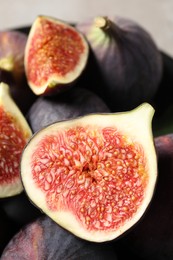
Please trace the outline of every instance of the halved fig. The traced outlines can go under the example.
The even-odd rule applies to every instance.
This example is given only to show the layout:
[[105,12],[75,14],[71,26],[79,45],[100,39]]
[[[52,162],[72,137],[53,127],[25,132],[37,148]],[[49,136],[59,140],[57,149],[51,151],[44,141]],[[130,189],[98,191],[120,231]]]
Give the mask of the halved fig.
[[20,193],[23,189],[20,176],[19,167],[20,159],[22,151],[28,140],[31,137],[32,133],[28,124],[23,115],[13,100],[10,95],[9,86],[4,83],[0,83],[0,159],[1,157],[0,164],[0,198],[12,196]]
[[29,85],[35,94],[40,95],[54,90],[59,91],[65,88],[65,86],[71,85],[80,75],[84,69],[87,62],[88,57],[89,49],[87,42],[81,33],[80,33],[71,25],[65,22],[51,17],[43,16],[38,16],[33,23],[31,29],[29,33],[25,51],[24,63],[25,65],[25,70]]
[[154,112],[153,107],[147,103],[143,103],[138,107],[128,112],[100,114],[93,114],[65,121],[58,122],[50,125],[39,131],[31,138],[24,150],[21,160],[21,177],[26,192],[32,202],[56,222],[77,236],[90,241],[100,242],[112,240],[119,236],[130,228],[141,218],[150,202],[153,194],[157,177],[157,158],[154,145],[151,127],[151,123]]

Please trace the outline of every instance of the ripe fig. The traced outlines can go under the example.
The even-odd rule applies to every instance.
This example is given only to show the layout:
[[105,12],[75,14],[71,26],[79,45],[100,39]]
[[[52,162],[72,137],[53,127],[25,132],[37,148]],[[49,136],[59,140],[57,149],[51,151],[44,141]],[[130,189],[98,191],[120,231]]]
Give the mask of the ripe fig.
[[73,119],[54,123],[42,129],[34,134],[24,149],[21,160],[21,176],[23,185],[28,196],[32,202],[57,223],[77,236],[90,241],[102,242],[112,240],[119,236],[135,224],[142,216],[150,202],[154,191],[155,184],[157,177],[157,160],[153,140],[151,128],[151,122],[154,112],[153,107],[147,103],[143,103],[137,108],[128,112],[100,114],[91,114]]
[[10,30],[6,31],[1,31],[0,34],[0,81],[8,84],[10,88],[11,95],[13,99],[24,115],[26,113],[33,102],[35,101],[36,97],[29,87],[27,83],[24,68],[24,52],[26,44],[27,39],[27,35],[23,32],[15,30]]
[[38,97],[29,110],[27,115],[27,119],[31,127],[33,132],[35,132],[48,125],[57,121],[61,121],[91,113],[104,112],[111,112],[107,106],[100,97],[88,90],[84,88],[78,88],[74,87],[66,91],[60,95],[48,97],[42,96]]
[[28,81],[28,83],[34,93],[38,95],[49,93],[56,90],[56,92],[64,90],[64,88],[70,85],[75,82],[85,68],[87,62],[89,50],[88,43],[80,32],[73,26],[65,22],[51,17],[43,16],[38,16],[33,23],[30,30],[25,50],[24,60],[26,76]]
[[[143,102],[151,102],[158,89],[162,76],[162,57],[151,35],[143,28],[135,22],[122,17],[96,17],[93,19],[77,23],[76,28],[83,33],[86,37],[93,53],[94,58],[104,82],[103,89],[98,86],[95,89],[96,93],[103,97],[107,104],[109,104],[111,110],[114,112],[131,109],[137,106]],[[87,81],[89,76],[87,74],[86,79]]]
[[[26,34],[19,31],[8,30],[6,31],[1,31],[0,34],[0,63],[1,77],[1,81],[6,81],[6,83],[11,83],[12,80],[16,83],[14,84],[20,85],[22,80],[25,76],[24,65],[24,52],[27,40],[27,36]],[[6,77],[4,74],[6,71]]]
[[107,258],[111,260],[117,260],[116,254],[113,248],[110,244],[98,244],[86,241],[83,240],[74,236],[67,231],[57,225],[49,217],[43,216],[45,217],[40,218],[24,227],[21,231],[14,236],[6,247],[2,254],[1,259],[2,260],[36,259],[40,260],[44,259],[49,260],[55,259],[62,260],[67,259],[74,260],[78,259],[87,260],[93,259],[98,260],[104,260]]
[[31,137],[32,133],[28,124],[26,120],[21,112],[11,97],[10,94],[8,85],[4,83],[0,83],[0,155],[1,159],[0,168],[0,198],[12,196],[20,193],[23,189],[20,176],[19,169],[20,158],[22,151],[28,140]]
[[172,212],[173,204],[173,194],[172,190],[173,184],[173,133],[160,136],[155,138],[155,144],[156,150],[158,157],[158,176],[157,183],[154,195],[152,200],[150,206],[145,215],[137,225],[125,236],[118,240],[120,246],[127,249],[127,251],[135,252],[138,258],[142,255],[142,259],[145,260],[151,259],[154,260],[169,260],[173,259],[173,210]]

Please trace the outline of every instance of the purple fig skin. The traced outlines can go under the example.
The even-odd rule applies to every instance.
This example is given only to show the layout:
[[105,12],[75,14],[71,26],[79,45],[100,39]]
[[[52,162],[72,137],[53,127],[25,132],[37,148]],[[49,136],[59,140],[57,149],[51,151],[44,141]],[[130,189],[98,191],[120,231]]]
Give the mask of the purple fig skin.
[[33,132],[35,132],[48,125],[55,122],[74,118],[91,113],[105,113],[110,111],[106,104],[102,100],[102,99],[95,94],[84,88],[80,88],[74,87],[66,91],[60,95],[52,97],[39,97],[34,103],[29,110],[27,115],[27,119],[31,127]]
[[169,260],[173,259],[173,193],[173,133],[161,136],[155,138],[155,143],[156,149],[158,156],[158,179],[156,187],[155,193],[151,202],[150,206],[140,222],[129,232],[123,237],[118,241],[120,247],[125,248],[131,252],[135,252],[138,257],[142,256],[142,260],[146,260],[150,259],[155,260]]
[[76,26],[78,30],[82,32],[86,37],[89,43],[96,64],[104,82],[102,88],[105,89],[100,92],[100,87],[98,86],[94,89],[104,100],[110,107],[111,111],[115,112],[125,110],[129,110],[137,106],[143,102],[151,102],[157,91],[162,77],[163,63],[161,54],[150,34],[142,27],[133,21],[120,17],[109,17],[111,18],[106,18],[107,24],[101,28],[97,28],[94,23],[94,19],[78,23]]
[[116,254],[113,247],[109,244],[105,244],[93,243],[82,240],[76,237],[60,227],[56,224],[49,218],[44,216],[29,224],[22,229],[11,240],[2,253],[1,260],[17,260],[22,259],[31,260],[29,259],[38,260],[50,260],[55,259],[62,260],[67,259],[74,260],[78,259],[85,260],[102,260],[109,259],[116,260],[117,258]]

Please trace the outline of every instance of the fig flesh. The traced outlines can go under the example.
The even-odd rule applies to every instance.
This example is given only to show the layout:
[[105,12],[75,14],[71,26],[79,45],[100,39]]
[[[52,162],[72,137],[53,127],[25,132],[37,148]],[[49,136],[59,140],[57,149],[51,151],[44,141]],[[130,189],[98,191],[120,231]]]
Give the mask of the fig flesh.
[[84,88],[74,87],[60,95],[48,97],[42,96],[37,98],[37,99],[30,108],[27,115],[27,119],[31,127],[33,132],[35,132],[48,125],[55,122],[69,119],[73,118],[87,114],[92,113],[111,112],[107,106],[100,97],[88,90]]
[[98,86],[94,89],[107,103],[113,112],[132,109],[144,102],[151,102],[157,91],[162,77],[162,57],[153,38],[147,31],[134,21],[121,17],[94,17],[96,18],[77,23],[76,28],[83,33],[86,37],[93,53],[93,56],[100,71],[104,82],[102,86],[103,90]]
[[74,260],[78,259],[87,260],[93,259],[98,260],[104,260],[107,258],[111,260],[117,260],[117,257],[115,252],[112,246],[108,244],[98,244],[86,241],[76,237],[57,225],[48,217],[44,216],[29,224],[13,237],[10,242],[6,247],[1,256],[1,260],[5,260],[34,259],[42,260],[43,259],[49,260],[56,259],[60,260],[69,259]]
[[23,188],[21,181],[19,169],[20,159],[21,154],[25,145],[32,134],[31,130],[26,120],[21,112],[11,97],[9,87],[6,83],[0,83],[0,155],[1,159],[0,168],[0,198],[12,196],[17,194],[21,192]]
[[27,77],[28,83],[34,93],[38,95],[49,93],[56,90],[57,92],[62,90],[76,81],[84,69],[87,62],[89,50],[88,44],[87,42],[81,33],[77,31],[75,27],[65,22],[51,17],[43,16],[38,16],[33,23],[30,30],[25,50],[24,60],[26,77]]
[[77,236],[90,241],[101,242],[114,239],[122,234],[135,224],[143,215],[151,200],[154,190],[157,177],[157,159],[154,146],[151,128],[151,123],[154,112],[153,108],[149,103],[145,103],[131,111],[121,113],[91,114],[81,117],[65,121],[54,123],[42,129],[32,136],[23,152],[21,160],[21,176],[23,185],[28,196],[32,202],[57,223]]

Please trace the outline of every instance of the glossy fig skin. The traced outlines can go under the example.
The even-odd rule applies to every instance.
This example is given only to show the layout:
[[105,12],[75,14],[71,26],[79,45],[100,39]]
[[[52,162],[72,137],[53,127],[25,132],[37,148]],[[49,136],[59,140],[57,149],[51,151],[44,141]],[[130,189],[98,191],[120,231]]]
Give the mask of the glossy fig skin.
[[71,234],[63,229],[53,222],[50,218],[44,216],[29,224],[19,231],[11,240],[2,253],[1,260],[8,260],[31,259],[44,260],[42,259],[50,260],[55,259],[62,260],[66,259],[77,260],[75,259],[88,260],[92,259],[99,260],[106,260],[104,259],[116,260],[117,259],[115,251],[112,245],[104,243],[100,244],[88,242],[80,239]]
[[60,121],[69,119],[91,113],[102,112],[110,112],[108,107],[101,98],[94,93],[84,88],[77,87],[73,87],[60,95],[50,97],[39,97],[33,104],[29,110],[27,114],[27,119],[34,133],[47,125],[57,121]]
[[173,195],[172,191],[173,181],[173,134],[171,133],[166,135],[160,136],[155,138],[155,144],[158,156],[158,178],[155,193],[152,201],[148,210],[141,221],[125,236],[118,241],[120,247],[126,247],[130,252],[134,252],[139,258],[141,255],[143,260],[153,259],[154,260],[169,260],[173,259],[173,249],[172,245],[173,237]]
[[78,23],[76,26],[86,37],[88,41],[94,56],[96,65],[99,69],[102,79],[104,80],[102,93],[98,85],[95,89],[99,95],[103,95],[105,102],[109,105],[111,110],[114,112],[131,109],[145,101],[151,102],[157,91],[162,77],[163,64],[161,55],[155,42],[147,31],[135,22],[122,17],[101,17],[101,19],[105,19],[106,23],[103,27],[94,23],[94,19],[92,19]]

